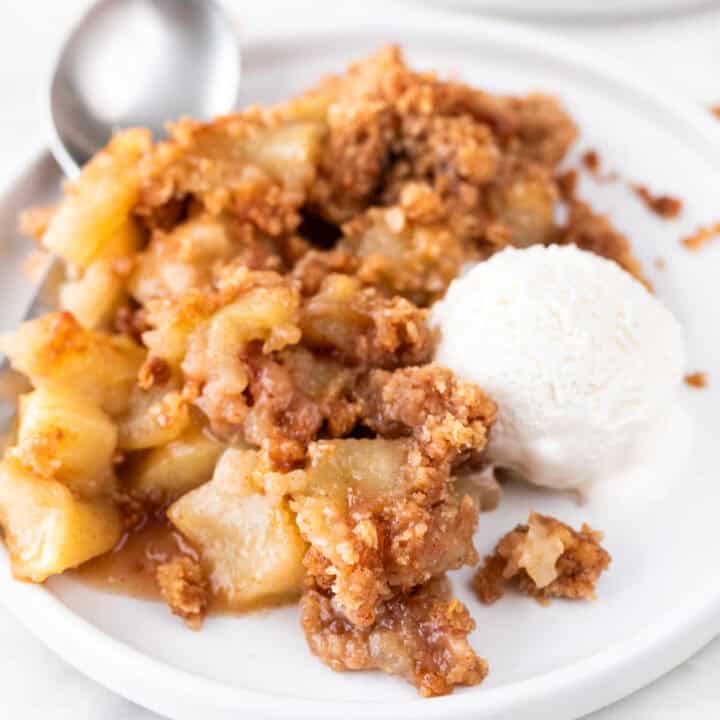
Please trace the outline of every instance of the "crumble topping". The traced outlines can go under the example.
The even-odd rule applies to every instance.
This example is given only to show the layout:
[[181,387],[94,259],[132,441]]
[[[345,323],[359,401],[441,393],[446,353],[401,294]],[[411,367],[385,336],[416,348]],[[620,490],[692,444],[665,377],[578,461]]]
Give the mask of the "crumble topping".
[[[391,453],[371,487],[358,485],[358,470],[353,473],[355,486],[330,496],[320,489],[295,496],[292,503],[301,532],[311,545],[304,562],[308,573],[318,586],[333,593],[335,603],[355,625],[364,627],[374,623],[379,605],[399,589],[410,589],[445,571],[478,561],[472,541],[479,510],[469,495],[458,495],[452,475],[454,465],[466,455],[481,452],[487,441],[487,430],[494,420],[495,406],[475,386],[457,381],[449,370],[432,365],[419,368],[406,368],[392,373],[375,369],[359,389],[363,423],[386,440],[364,441],[369,464],[374,453]],[[322,474],[330,461],[342,468],[343,441],[311,446],[311,464],[306,472],[310,480]],[[337,460],[331,457],[337,447]]]
[[200,629],[208,607],[210,590],[208,581],[198,561],[186,555],[178,554],[157,566],[156,573],[156,580],[162,594],[173,614],[182,618],[188,627],[195,630]]
[[694,372],[685,375],[684,380],[687,385],[692,388],[701,389],[707,386],[708,381],[706,373],[702,372]]
[[332,599],[320,590],[308,588],[301,599],[301,622],[311,651],[335,671],[375,669],[402,676],[417,687],[423,697],[449,694],[458,685],[470,686],[479,684],[488,673],[488,664],[477,656],[467,640],[467,635],[475,629],[475,623],[462,603],[451,597],[449,583],[442,575],[412,591],[398,594],[383,603],[373,623],[366,627],[354,626],[338,611]]
[[527,525],[519,525],[499,540],[492,555],[486,557],[483,566],[477,571],[472,585],[481,603],[491,604],[501,598],[507,586],[511,585],[542,602],[546,602],[552,597],[575,599],[594,599],[596,580],[608,568],[611,557],[601,545],[602,533],[593,530],[586,524],[578,531],[552,517],[531,513]]

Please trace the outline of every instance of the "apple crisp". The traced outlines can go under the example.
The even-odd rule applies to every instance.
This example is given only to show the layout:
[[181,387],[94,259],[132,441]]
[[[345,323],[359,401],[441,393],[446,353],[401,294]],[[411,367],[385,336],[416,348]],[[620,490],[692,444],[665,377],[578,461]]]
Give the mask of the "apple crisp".
[[492,604],[503,596],[508,585],[512,585],[520,591],[545,604],[551,597],[586,600],[595,598],[595,587],[598,577],[609,567],[611,557],[600,544],[603,534],[593,530],[585,523],[578,532],[553,517],[531,513],[527,524],[518,526],[499,540],[492,555],[487,556],[473,579],[473,586],[478,597],[483,604]]
[[[181,551],[146,556],[144,564],[172,611],[196,628],[215,605],[238,611],[300,596],[303,628],[311,651],[334,670],[378,669],[407,678],[426,697],[481,682],[488,669],[467,641],[475,622],[451,592],[447,572],[479,561],[473,542],[480,505],[490,509],[501,499],[498,483],[481,471],[497,408],[481,389],[433,362],[438,333],[429,323],[429,309],[468,263],[482,261],[504,247],[569,242],[610,258],[642,278],[627,239],[569,190],[558,167],[576,138],[576,126],[555,98],[540,94],[518,97],[496,95],[408,68],[396,46],[387,48],[275,108],[255,107],[205,123],[183,118],[169,127],[169,139],[155,143],[143,128],[121,131],[83,170],[58,205],[24,214],[23,228],[67,267],[57,310],[0,337],[0,349],[34,387],[20,399],[18,437],[0,465],[0,520],[16,577],[34,581],[122,554],[153,522],[171,529]],[[609,560],[589,528],[577,533],[555,521],[532,515],[530,525],[508,536],[475,584],[490,588],[513,577],[530,594],[587,596]]]

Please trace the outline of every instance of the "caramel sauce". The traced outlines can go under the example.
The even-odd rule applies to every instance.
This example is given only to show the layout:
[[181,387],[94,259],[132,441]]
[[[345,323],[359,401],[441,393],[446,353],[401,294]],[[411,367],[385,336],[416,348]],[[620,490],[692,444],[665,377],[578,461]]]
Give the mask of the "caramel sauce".
[[158,565],[169,560],[174,555],[181,553],[197,558],[196,552],[179,533],[173,530],[167,523],[152,519],[139,529],[126,532],[114,548],[109,552],[93,559],[78,568],[68,572],[71,576],[97,589],[138,598],[163,601],[155,576]]
[[[69,576],[95,589],[140,599],[164,602],[155,578],[157,567],[179,553],[198,559],[198,553],[188,541],[166,521],[151,518],[142,527],[126,532],[112,550],[87,562],[78,568],[66,572]],[[208,613],[212,615],[225,614],[238,615],[281,607],[296,603],[300,595],[299,591],[294,593],[262,600],[242,608],[231,607],[223,595],[215,594],[211,597]]]

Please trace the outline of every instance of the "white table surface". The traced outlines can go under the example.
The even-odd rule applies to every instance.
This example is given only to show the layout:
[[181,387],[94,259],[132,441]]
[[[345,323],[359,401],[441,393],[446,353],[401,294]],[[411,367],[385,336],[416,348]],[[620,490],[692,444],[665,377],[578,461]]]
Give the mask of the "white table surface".
[[[4,188],[33,153],[43,148],[45,133],[44,97],[47,73],[67,26],[90,0],[0,0],[0,169],[0,189]],[[701,105],[720,103],[720,8],[703,12],[627,23],[565,24],[549,23],[544,27],[627,62],[653,82],[679,90]],[[157,716],[122,699],[83,677],[43,647],[0,606],[0,717],[27,720],[157,720]],[[668,675],[630,697],[592,716],[592,720],[666,720],[670,719],[697,720],[720,716],[720,637],[693,658]],[[240,14],[263,15],[269,23],[280,2],[244,3],[239,0],[226,0]],[[284,13],[293,12],[292,2],[282,2]]]

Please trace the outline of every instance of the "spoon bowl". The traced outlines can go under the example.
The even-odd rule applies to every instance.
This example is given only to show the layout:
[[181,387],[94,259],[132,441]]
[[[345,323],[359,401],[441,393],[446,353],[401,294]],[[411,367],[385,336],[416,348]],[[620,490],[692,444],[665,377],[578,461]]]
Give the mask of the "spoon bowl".
[[50,87],[50,111],[53,134],[52,151],[65,173],[72,178],[91,156],[106,144],[116,129],[134,126],[149,127],[155,137],[162,136],[166,122],[186,115],[203,120],[229,112],[237,102],[240,80],[240,48],[232,24],[220,7],[211,0],[101,0],[92,7],[71,33],[61,51]]

